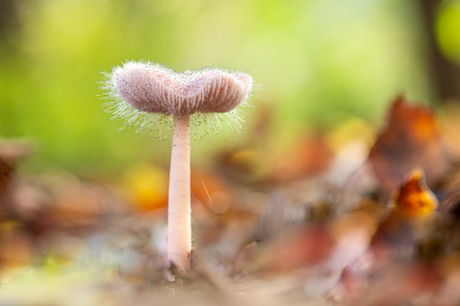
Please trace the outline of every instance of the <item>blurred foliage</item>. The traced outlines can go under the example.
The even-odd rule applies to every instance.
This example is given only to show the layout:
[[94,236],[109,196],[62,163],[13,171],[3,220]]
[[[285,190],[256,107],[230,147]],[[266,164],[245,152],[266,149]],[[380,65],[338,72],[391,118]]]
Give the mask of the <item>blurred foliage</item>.
[[[274,148],[291,142],[314,125],[330,130],[353,115],[371,121],[379,120],[387,102],[396,94],[404,92],[412,99],[432,101],[424,63],[424,43],[416,1],[382,0],[348,0],[339,2],[332,0],[252,0],[213,1],[207,0],[134,1],[120,0],[46,0],[29,1],[13,1],[18,19],[3,30],[0,42],[0,135],[6,137],[29,137],[38,140],[38,153],[29,164],[30,168],[63,167],[82,173],[98,171],[120,171],[126,164],[154,158],[167,162],[169,153],[168,143],[155,141],[133,135],[132,131],[116,132],[122,123],[108,121],[109,115],[103,113],[96,95],[101,94],[96,81],[101,80],[100,71],[107,71],[126,60],[148,59],[164,63],[178,71],[212,65],[249,70],[255,80],[266,85],[268,90],[255,93],[253,104],[272,109],[273,116],[267,148]],[[457,3],[439,17],[440,44],[447,54],[458,57],[458,36],[452,38],[459,25],[457,16],[459,11]],[[201,144],[194,147],[194,158],[210,146]],[[256,122],[256,109],[248,113],[248,123]],[[240,140],[251,134],[252,128],[249,124]],[[229,139],[225,145],[235,145]]]
[[459,36],[460,28],[460,1],[447,1],[441,8],[437,17],[436,24],[437,25],[436,32],[438,39],[438,43],[441,50],[446,57],[451,60],[455,62],[460,63],[460,34]]

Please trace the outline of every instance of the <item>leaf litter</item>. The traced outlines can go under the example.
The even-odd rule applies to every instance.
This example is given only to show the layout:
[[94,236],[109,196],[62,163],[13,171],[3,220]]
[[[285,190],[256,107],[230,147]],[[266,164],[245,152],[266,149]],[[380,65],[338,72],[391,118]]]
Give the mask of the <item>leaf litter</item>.
[[[3,140],[0,145],[0,305],[126,305],[171,305],[175,304],[202,305],[221,303],[233,305],[456,305],[460,302],[460,187],[458,142],[439,123],[439,118],[433,110],[398,97],[390,107],[386,125],[370,146],[369,139],[355,138],[339,145],[342,132],[306,134],[294,152],[274,158],[275,162],[263,164],[264,133],[249,145],[224,150],[215,165],[192,169],[192,198],[193,232],[192,272],[185,274],[166,264],[166,196],[164,166],[151,164],[135,165],[119,183],[98,177],[82,178],[66,172],[29,176],[15,170],[23,158],[32,153],[31,143]],[[443,126],[455,125],[457,120],[453,117]]]

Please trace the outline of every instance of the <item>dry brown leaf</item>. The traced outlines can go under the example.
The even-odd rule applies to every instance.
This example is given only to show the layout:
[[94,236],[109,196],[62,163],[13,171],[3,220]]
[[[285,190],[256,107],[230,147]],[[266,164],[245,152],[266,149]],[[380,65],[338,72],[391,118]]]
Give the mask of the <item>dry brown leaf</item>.
[[199,209],[197,206],[201,204],[212,214],[221,214],[226,212],[230,208],[232,201],[230,192],[224,181],[215,173],[211,171],[196,168],[191,170],[191,182],[192,204],[194,208]]
[[293,272],[299,269],[321,263],[328,259],[336,244],[336,242],[330,234],[327,227],[321,224],[310,226],[304,226],[285,231],[274,239],[254,246],[245,252],[244,256],[247,262],[240,262],[241,270],[252,273],[256,272],[271,273],[286,273]]
[[426,107],[422,106],[409,105],[404,97],[398,97],[391,106],[388,121],[388,125],[384,131],[380,134],[369,155],[369,159],[381,184],[381,188],[384,194],[388,194],[391,190],[400,184],[406,174],[418,165],[425,170],[428,185],[431,186],[441,181],[446,175],[450,165],[450,155],[441,137],[432,111]]
[[424,226],[429,227],[431,213],[438,207],[438,201],[434,195],[426,185],[422,168],[416,168],[405,177],[403,183],[394,197],[393,202],[393,207],[387,216],[379,226],[371,242],[370,248],[368,251],[368,256],[362,257],[368,261],[368,272],[372,273],[376,271],[380,271],[394,263],[394,261],[414,256],[416,253],[416,237]]
[[268,175],[267,181],[276,183],[283,182],[287,182],[320,174],[328,168],[333,157],[333,153],[327,143],[326,138],[322,133],[318,132],[313,135],[307,136],[292,150],[288,154],[287,152],[275,162],[274,168]]

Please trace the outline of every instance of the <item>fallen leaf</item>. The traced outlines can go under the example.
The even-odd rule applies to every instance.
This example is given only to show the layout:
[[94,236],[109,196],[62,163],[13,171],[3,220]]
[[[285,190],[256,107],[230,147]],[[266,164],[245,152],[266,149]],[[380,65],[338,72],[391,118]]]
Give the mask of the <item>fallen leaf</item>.
[[409,105],[404,97],[397,97],[390,109],[388,124],[387,128],[380,134],[369,154],[369,160],[373,167],[376,175],[381,183],[381,189],[383,193],[388,195],[392,189],[399,185],[407,173],[417,166],[422,167],[425,171],[428,185],[432,186],[442,180],[448,172],[450,165],[450,155],[445,144],[441,138],[434,116],[433,111],[426,107],[420,106]]
[[400,188],[395,197],[395,205],[394,212],[405,217],[413,217],[427,214],[438,208],[438,200],[426,185],[423,169],[417,168],[410,173],[405,182]]
[[274,167],[267,176],[267,181],[277,183],[287,182],[317,175],[325,171],[329,166],[333,157],[333,153],[328,144],[325,136],[322,132],[318,132],[313,135],[305,136],[296,147],[283,154],[275,163]]
[[424,178],[424,174],[422,168],[416,168],[405,177],[401,186],[395,194],[391,204],[391,209],[378,228],[371,242],[370,247],[366,255],[361,258],[361,262],[358,266],[364,266],[362,263],[365,262],[367,272],[372,273],[376,271],[380,271],[389,266],[397,260],[414,256],[416,253],[416,248],[417,238],[425,227],[429,230],[431,219],[429,218],[431,214],[438,206],[438,200],[426,185]]
[[228,187],[226,185],[218,175],[211,171],[207,171],[195,168],[191,172],[191,183],[192,203],[196,208],[196,204],[203,204],[207,210],[213,214],[221,214],[226,212],[231,207],[232,201]]
[[134,205],[143,210],[150,211],[167,206],[168,198],[168,175],[163,169],[146,163],[140,163],[129,170],[125,175],[124,184],[129,192],[132,194],[134,201]]

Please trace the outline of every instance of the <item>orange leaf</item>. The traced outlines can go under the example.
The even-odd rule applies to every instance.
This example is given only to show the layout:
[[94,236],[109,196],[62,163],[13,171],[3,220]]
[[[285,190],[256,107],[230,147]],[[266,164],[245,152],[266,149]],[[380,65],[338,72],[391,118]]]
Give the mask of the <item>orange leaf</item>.
[[403,216],[412,217],[427,214],[434,210],[438,207],[438,200],[426,185],[422,168],[415,168],[409,175],[405,183],[401,187],[395,197],[395,212]]

